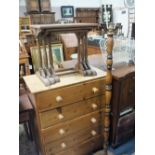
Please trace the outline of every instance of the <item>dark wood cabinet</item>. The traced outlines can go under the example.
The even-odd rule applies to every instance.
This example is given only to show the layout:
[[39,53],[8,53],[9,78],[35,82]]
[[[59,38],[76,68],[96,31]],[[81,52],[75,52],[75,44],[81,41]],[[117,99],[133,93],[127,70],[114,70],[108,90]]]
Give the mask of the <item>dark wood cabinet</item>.
[[28,13],[32,13],[47,12],[51,12],[51,9],[50,0],[26,0],[27,10]]
[[27,12],[28,13],[40,12],[40,9],[38,0],[26,0],[26,4]]
[[26,0],[27,10],[27,14],[30,15],[32,25],[33,24],[51,24],[55,22],[55,12],[51,12],[51,5],[50,0]]
[[76,8],[76,17],[74,17],[74,21],[78,23],[98,23],[99,21],[99,8]]
[[134,113],[135,105],[135,71],[134,66],[124,66],[118,68],[113,71],[113,85],[112,83],[113,89],[113,93],[111,104],[111,142],[114,147],[119,145],[126,141],[130,138],[134,136],[135,126],[135,111]]

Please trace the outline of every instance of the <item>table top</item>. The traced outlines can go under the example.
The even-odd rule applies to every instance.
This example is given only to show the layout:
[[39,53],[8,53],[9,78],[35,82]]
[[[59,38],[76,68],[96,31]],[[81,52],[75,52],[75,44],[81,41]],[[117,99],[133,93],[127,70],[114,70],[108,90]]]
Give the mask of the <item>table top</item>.
[[63,28],[66,27],[64,28],[77,27],[83,28],[86,27],[94,27],[95,25],[95,27],[99,25],[96,23],[66,23],[64,24],[39,24],[31,25],[31,28],[40,29],[55,28]]
[[74,73],[65,75],[61,75],[59,76],[60,78],[60,82],[54,84],[49,86],[45,86],[43,83],[36,74],[34,75],[24,76],[23,78],[27,86],[31,93],[33,93],[33,94],[45,91],[59,88],[71,85],[76,84],[83,82],[86,82],[90,80],[96,80],[94,79],[104,78],[106,74],[107,73],[99,69],[92,67],[92,69],[94,69],[97,73],[97,75],[95,76],[84,76],[79,73]]
[[19,111],[20,113],[33,110],[33,107],[29,99],[27,94],[22,94],[24,95],[19,96]]
[[94,28],[98,27],[98,24],[94,23],[67,23],[63,24],[41,24],[31,25],[31,29],[32,29],[34,35],[37,36],[42,32],[46,33],[43,31],[49,31],[53,33],[63,33],[61,32],[65,33],[74,32],[89,31],[93,29]]
[[112,71],[113,78],[118,79],[123,78],[128,74],[134,72],[135,72],[135,66],[133,65],[123,65],[125,66],[120,66],[116,68],[114,68],[116,69]]

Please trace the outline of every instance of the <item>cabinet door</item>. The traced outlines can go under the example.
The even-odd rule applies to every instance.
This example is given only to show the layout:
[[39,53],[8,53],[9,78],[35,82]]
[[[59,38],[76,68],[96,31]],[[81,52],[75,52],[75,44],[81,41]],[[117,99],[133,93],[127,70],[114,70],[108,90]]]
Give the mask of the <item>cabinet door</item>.
[[133,107],[135,103],[135,83],[134,74],[129,74],[131,75],[128,75],[125,79],[121,81],[121,85],[120,98],[120,104],[119,102],[120,106],[120,111],[121,111],[129,107]]
[[129,80],[130,79],[126,78],[125,79],[121,81],[120,97],[119,107],[120,111],[121,111],[126,108],[129,104],[128,95],[129,88],[130,86]]
[[129,87],[128,96],[129,104],[133,107],[135,104],[135,74],[132,74],[129,79]]

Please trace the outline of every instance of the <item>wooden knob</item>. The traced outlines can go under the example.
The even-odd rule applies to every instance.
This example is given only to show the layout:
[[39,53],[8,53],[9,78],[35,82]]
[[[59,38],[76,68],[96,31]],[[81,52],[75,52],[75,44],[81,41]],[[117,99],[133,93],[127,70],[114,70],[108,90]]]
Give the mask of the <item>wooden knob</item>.
[[91,105],[93,109],[96,109],[97,108],[97,104],[93,103],[91,104],[93,105]]
[[98,88],[94,87],[93,86],[92,91],[94,94],[98,92],[99,91]]
[[64,129],[59,129],[59,134],[62,135],[66,132],[65,131]]
[[57,96],[56,98],[56,102],[58,102],[58,103],[62,101],[64,99],[60,96]]
[[61,114],[59,114],[58,117],[59,120],[61,120],[65,117]]
[[94,118],[91,118],[91,122],[95,124],[97,122],[96,118],[92,117]]
[[91,132],[92,136],[95,136],[97,134],[95,130],[92,130]]
[[66,144],[63,142],[62,144],[61,142],[61,147],[64,148],[66,148]]

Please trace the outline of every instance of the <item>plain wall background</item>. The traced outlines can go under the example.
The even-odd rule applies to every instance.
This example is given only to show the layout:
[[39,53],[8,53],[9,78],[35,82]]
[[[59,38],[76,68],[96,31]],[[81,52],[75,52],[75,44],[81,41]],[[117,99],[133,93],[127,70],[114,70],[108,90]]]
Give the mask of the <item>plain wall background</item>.
[[[125,36],[127,36],[128,30],[128,8],[126,8],[124,4],[124,0],[51,0],[51,6],[52,12],[55,12],[55,18],[56,20],[61,19],[61,6],[65,5],[69,5],[74,6],[74,16],[75,14],[75,9],[78,7],[101,7],[102,4],[112,4],[113,10],[113,22],[116,23],[122,23],[123,27],[122,32],[123,32]],[[19,16],[24,16],[26,11],[26,0],[19,0]],[[122,12],[126,12],[124,13],[122,15]],[[71,18],[70,18],[71,20],[73,19]]]

